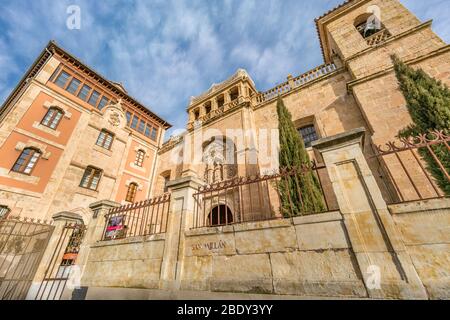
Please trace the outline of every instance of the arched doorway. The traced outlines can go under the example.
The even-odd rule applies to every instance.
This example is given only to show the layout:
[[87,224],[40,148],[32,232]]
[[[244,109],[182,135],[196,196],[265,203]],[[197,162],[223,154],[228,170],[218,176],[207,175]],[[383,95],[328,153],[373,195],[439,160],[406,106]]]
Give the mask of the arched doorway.
[[228,206],[224,205],[218,205],[212,209],[210,214],[208,215],[208,219],[207,224],[210,226],[216,226],[229,224],[233,223],[233,215],[231,210]]

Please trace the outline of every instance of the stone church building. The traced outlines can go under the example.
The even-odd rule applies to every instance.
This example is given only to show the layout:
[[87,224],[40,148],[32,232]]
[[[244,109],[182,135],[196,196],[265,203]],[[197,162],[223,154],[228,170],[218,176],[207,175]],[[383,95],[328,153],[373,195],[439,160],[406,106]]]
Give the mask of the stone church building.
[[[243,69],[188,101],[186,132],[163,141],[165,132],[171,125],[129,94],[121,84],[108,80],[53,42],[49,43],[0,109],[0,213],[4,220],[30,218],[52,221],[54,230],[35,265],[35,275],[25,281],[22,289],[14,289],[13,278],[0,268],[0,297],[74,298],[129,297],[137,298],[182,297],[197,291],[197,297],[219,297],[224,292],[278,295],[389,298],[450,298],[450,249],[447,229],[450,221],[450,201],[428,173],[416,149],[438,143],[448,145],[449,137],[439,132],[435,141],[424,140],[417,146],[378,148],[392,141],[398,141],[397,134],[412,122],[393,69],[391,55],[395,54],[408,65],[419,69],[450,86],[450,47],[432,31],[432,21],[421,21],[397,0],[348,0],[315,20],[324,64],[297,76],[288,75],[285,81],[268,91],[260,92],[249,74]],[[276,186],[292,173],[279,171],[277,101],[281,96],[314,164],[310,167],[319,183],[326,209],[301,215],[291,207],[287,215]],[[55,276],[67,266],[79,267],[81,284],[72,288],[66,284],[70,277]],[[372,282],[374,274],[380,276],[373,287]]]

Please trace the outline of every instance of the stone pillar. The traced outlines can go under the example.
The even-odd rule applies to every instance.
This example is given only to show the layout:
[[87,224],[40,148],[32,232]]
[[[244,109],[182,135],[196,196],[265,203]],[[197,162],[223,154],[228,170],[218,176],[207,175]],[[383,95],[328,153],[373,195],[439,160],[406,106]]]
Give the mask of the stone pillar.
[[218,109],[217,97],[213,97],[215,98],[211,99],[211,111],[214,111]]
[[336,55],[332,57],[333,62],[335,65],[337,69],[339,69],[343,67],[343,65],[342,61],[338,55]]
[[[79,273],[75,272],[71,275],[81,277],[81,287],[83,284],[83,275],[89,256],[91,246],[102,239],[104,229],[106,221],[106,216],[111,208],[120,206],[120,204],[109,200],[103,200],[91,204],[89,207],[92,211],[92,218],[86,228],[85,234],[76,260],[76,265],[79,269]],[[61,298],[64,300],[71,299],[74,290],[68,287],[67,286]],[[68,280],[72,283],[76,283],[73,278]],[[83,290],[83,288],[78,288],[77,290]]]
[[383,198],[380,190],[363,154],[365,128],[360,128],[348,132],[316,141],[313,145],[321,154],[327,169],[344,221],[347,232],[368,292],[371,298],[389,298],[426,299],[427,295],[403,243],[399,232]]
[[[60,239],[64,231],[64,229],[67,223],[76,223],[83,224],[83,218],[78,214],[70,212],[61,212],[56,214],[52,217],[54,222],[53,223],[54,229],[50,239],[42,257],[40,264],[37,270],[27,296],[27,300],[31,300],[35,299],[36,295],[43,280],[48,267],[53,263],[60,263],[59,259],[62,259],[62,255],[67,245],[69,239],[67,238],[65,243],[61,243]],[[60,253],[60,257],[54,256],[57,249]]]
[[198,107],[199,113],[199,119],[203,118],[206,114],[206,112],[204,104],[203,104]]
[[231,102],[231,93],[230,95],[231,91],[230,90],[226,90],[224,93],[224,104],[225,106]]
[[290,73],[287,77],[287,80],[289,84],[291,90],[294,89],[295,85],[293,77]]
[[182,265],[184,250],[184,232],[193,226],[194,200],[193,195],[197,190],[200,185],[204,185],[202,181],[194,177],[185,177],[169,182],[167,185],[171,194],[171,199],[168,223],[165,241],[164,259],[162,263],[161,270],[160,289],[167,290],[178,290],[180,287],[180,276]]
[[106,221],[106,216],[110,209],[121,206],[121,204],[113,201],[107,200],[103,200],[91,204],[89,207],[92,211],[93,215],[91,221],[89,225],[84,239],[83,244],[93,244],[101,240],[103,236],[103,233]]

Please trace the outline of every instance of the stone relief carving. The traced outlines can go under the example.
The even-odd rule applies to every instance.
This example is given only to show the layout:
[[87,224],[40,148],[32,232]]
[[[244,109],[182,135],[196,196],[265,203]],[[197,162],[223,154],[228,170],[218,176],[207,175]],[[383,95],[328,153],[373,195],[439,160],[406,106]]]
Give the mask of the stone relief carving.
[[108,123],[113,126],[119,128],[124,128],[126,125],[126,119],[124,110],[122,106],[122,99],[118,99],[120,100],[115,104],[112,104],[105,107],[104,116]]
[[210,143],[204,148],[203,153],[203,161],[206,165],[204,175],[204,181],[210,184],[230,179],[236,176],[237,172],[237,167],[235,158],[234,153],[234,144],[224,143],[223,141],[215,139],[214,141]]

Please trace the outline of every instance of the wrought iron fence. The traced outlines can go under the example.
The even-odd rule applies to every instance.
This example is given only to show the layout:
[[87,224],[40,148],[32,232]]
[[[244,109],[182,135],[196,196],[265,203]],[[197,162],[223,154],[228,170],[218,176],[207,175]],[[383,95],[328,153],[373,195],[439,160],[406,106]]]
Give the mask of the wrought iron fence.
[[[438,157],[436,153],[436,148],[440,148],[447,151],[450,156],[450,137],[441,131],[433,131],[428,133],[408,138],[400,138],[396,141],[391,141],[382,146],[373,145],[374,157],[379,160],[385,176],[383,180],[387,182],[386,188],[389,196],[384,200],[389,204],[446,197],[445,188],[449,188],[450,184],[450,178],[449,169],[450,157],[446,160]],[[423,157],[426,152],[429,155],[447,183],[447,187],[439,184],[431,172],[428,164]]]
[[[199,187],[197,191],[193,196],[195,201],[192,228],[197,228],[228,225],[247,222],[289,218],[294,216],[325,212],[338,209],[337,203],[325,166],[319,166],[314,162],[310,165],[280,170],[280,172],[268,175],[257,175],[246,177],[239,177],[225,181]],[[297,201],[291,199],[290,194],[282,191],[289,188],[288,183],[297,183],[295,190],[302,190],[302,180],[298,177],[311,173],[315,178],[320,195],[323,201],[323,210],[305,210],[301,192],[298,193]]]
[[38,267],[53,231],[54,227],[46,221],[24,218],[7,217],[0,220],[0,300],[22,300],[26,298],[28,292]]
[[131,237],[165,233],[167,231],[167,227],[170,203],[170,193],[163,194],[164,195],[140,202],[111,209],[106,216],[106,221],[103,236],[103,241],[110,240],[121,239]]
[[46,269],[43,280],[40,285],[35,296],[35,300],[60,300],[66,287],[68,281],[77,259],[86,230],[86,226],[84,224],[67,222],[65,225],[56,243],[56,246],[52,254],[49,264]]

